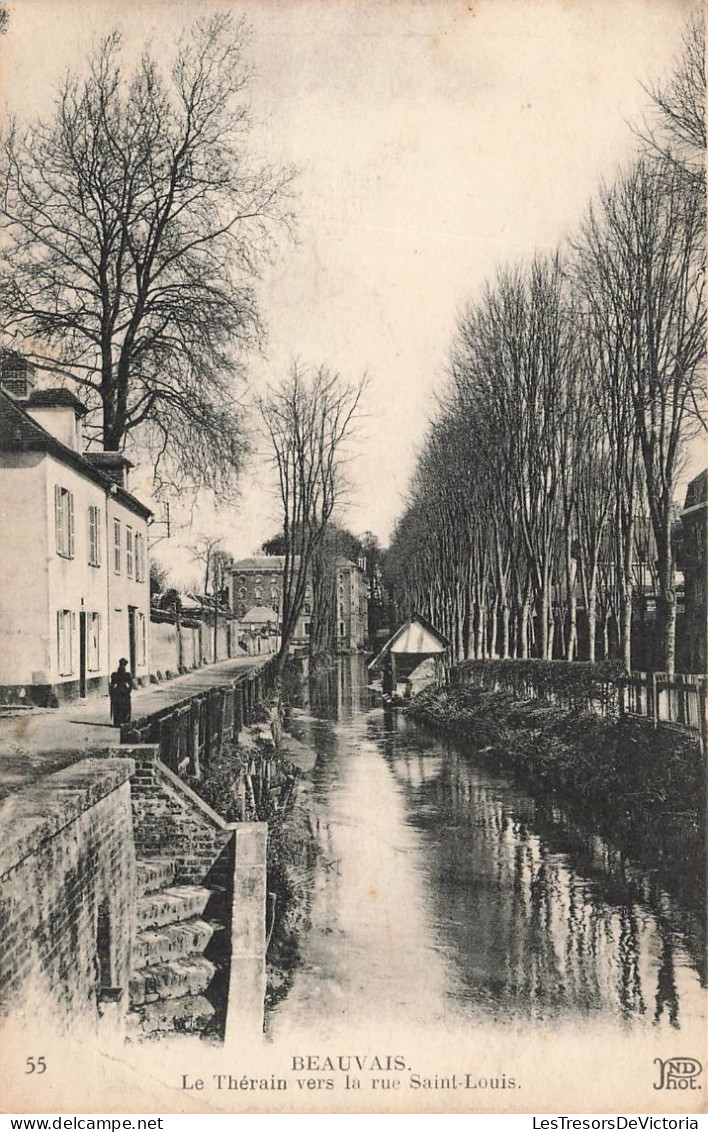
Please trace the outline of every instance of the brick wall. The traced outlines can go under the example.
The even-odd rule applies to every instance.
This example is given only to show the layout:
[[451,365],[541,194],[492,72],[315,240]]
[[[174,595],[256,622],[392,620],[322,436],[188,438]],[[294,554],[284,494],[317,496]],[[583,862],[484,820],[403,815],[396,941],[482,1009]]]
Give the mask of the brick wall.
[[134,932],[135,864],[129,782],[134,765],[130,758],[105,758],[80,761],[3,800],[0,811],[3,832],[0,868],[0,1012],[39,1010],[44,1025],[55,1023],[62,1029],[84,1025],[99,1026],[101,984],[122,990],[121,1002],[109,1010],[114,1021],[127,1007],[132,941]]
[[131,756],[135,759],[136,767],[132,782],[132,797],[136,852],[139,857],[162,856],[175,860],[176,878],[179,883],[202,883],[206,880],[231,887],[233,872],[233,826],[225,822],[199,797],[161,762],[157,747],[131,747]]

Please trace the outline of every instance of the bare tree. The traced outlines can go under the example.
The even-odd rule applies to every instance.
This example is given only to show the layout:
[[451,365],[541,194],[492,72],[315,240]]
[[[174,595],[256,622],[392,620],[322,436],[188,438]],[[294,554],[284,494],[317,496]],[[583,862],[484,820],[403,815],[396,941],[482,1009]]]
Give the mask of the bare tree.
[[[602,321],[613,328],[613,366],[605,371],[604,395],[615,418],[623,420],[623,435],[613,439],[617,455],[630,437],[640,455],[648,509],[656,545],[657,607],[662,638],[662,668],[671,673],[674,668],[676,603],[671,528],[676,481],[686,441],[705,426],[704,356],[706,331],[704,198],[702,184],[697,179],[688,185],[676,166],[658,169],[644,158],[612,188],[602,194],[600,212],[592,212],[585,229],[582,253],[603,308]],[[631,539],[627,552],[630,564],[634,554],[634,532],[626,521],[622,525],[625,538]]]
[[647,89],[652,102],[652,114],[650,120],[639,132],[649,151],[658,157],[663,163],[677,166],[689,180],[705,182],[706,136],[705,106],[706,102],[705,38],[705,25],[702,11],[696,11],[689,20],[684,36],[682,54],[674,72],[667,81],[655,84]]
[[283,583],[282,634],[278,661],[282,671],[302,607],[314,557],[321,545],[336,505],[342,498],[346,485],[343,469],[346,442],[351,436],[367,379],[352,385],[322,366],[309,376],[294,364],[287,379],[258,400],[258,405],[272,448],[282,509],[285,556]]
[[80,386],[96,421],[95,436],[107,450],[121,450],[129,438],[148,448],[154,458],[157,483],[187,481],[226,493],[243,458],[244,440],[234,378],[243,374],[243,353],[261,342],[262,329],[254,286],[262,263],[272,252],[278,225],[289,221],[285,209],[292,172],[249,161],[246,136],[250,126],[246,98],[250,75],[244,56],[247,28],[227,12],[196,23],[179,43],[169,73],[146,50],[131,75],[124,68],[120,35],[112,33],[89,60],[86,74],[68,73],[58,93],[52,117],[23,126],[12,119],[4,132],[0,162],[0,220],[4,244],[0,260],[0,304],[5,332],[39,347],[33,360]]

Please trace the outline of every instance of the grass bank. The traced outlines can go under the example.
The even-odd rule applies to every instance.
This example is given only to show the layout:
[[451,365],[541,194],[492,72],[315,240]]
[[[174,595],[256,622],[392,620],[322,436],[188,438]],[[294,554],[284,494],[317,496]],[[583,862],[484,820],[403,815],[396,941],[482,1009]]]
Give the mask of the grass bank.
[[201,778],[187,778],[189,785],[227,821],[238,821],[241,817],[241,803],[237,786],[244,773],[249,775],[249,814],[252,819],[268,822],[267,865],[267,891],[275,900],[271,939],[266,958],[266,1010],[272,1008],[288,993],[299,961],[298,937],[309,922],[313,869],[318,853],[317,843],[308,810],[309,786],[286,755],[275,752],[272,742],[263,737],[263,726],[269,719],[269,704],[262,704],[255,710],[257,724],[241,734],[239,743],[224,749],[219,756],[211,760]]
[[561,795],[580,806],[596,828],[661,875],[666,884],[692,908],[700,907],[704,896],[705,768],[697,736],[666,726],[654,730],[649,723],[625,716],[614,721],[584,710],[565,710],[540,700],[522,700],[510,692],[493,692],[466,685],[447,689],[425,689],[414,698],[408,711],[419,721],[464,740],[481,756],[519,774],[530,787]]

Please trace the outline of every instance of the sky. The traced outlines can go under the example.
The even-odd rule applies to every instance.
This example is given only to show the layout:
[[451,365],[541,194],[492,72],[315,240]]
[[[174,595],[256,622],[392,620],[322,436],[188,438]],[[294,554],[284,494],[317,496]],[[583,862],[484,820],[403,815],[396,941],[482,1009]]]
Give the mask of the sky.
[[[404,507],[407,486],[441,385],[458,315],[501,265],[549,248],[572,234],[599,183],[630,158],[635,139],[631,127],[647,106],[646,87],[666,73],[678,55],[690,0],[331,0],[252,0],[230,6],[246,15],[252,27],[248,56],[255,72],[249,96],[255,123],[249,143],[255,156],[298,167],[295,240],[282,240],[274,263],[264,271],[258,294],[269,335],[263,355],[248,360],[249,382],[255,391],[285,375],[293,358],[305,365],[326,364],[350,380],[369,377],[355,460],[348,466],[352,487],[342,521],[357,534],[371,529],[385,545]],[[0,48],[3,103],[23,116],[46,113],[54,87],[67,66],[78,67],[93,43],[115,26],[123,31],[129,54],[150,38],[156,51],[168,50],[182,28],[215,6],[210,2],[24,0],[11,5],[11,27]],[[259,444],[242,483],[238,504],[218,513],[202,498],[189,529],[178,529],[154,550],[181,581],[196,573],[185,547],[202,534],[218,534],[235,555],[251,554],[280,524],[263,444]],[[135,469],[133,487],[144,498],[150,487],[147,469]],[[173,522],[186,524],[187,512],[172,504]]]

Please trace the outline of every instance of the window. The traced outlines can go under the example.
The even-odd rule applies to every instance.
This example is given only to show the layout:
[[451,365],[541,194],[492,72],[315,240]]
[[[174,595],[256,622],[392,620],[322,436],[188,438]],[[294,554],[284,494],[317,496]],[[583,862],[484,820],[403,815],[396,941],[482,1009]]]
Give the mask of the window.
[[73,493],[64,488],[55,485],[55,520],[56,550],[59,555],[69,558],[74,558],[74,500]]
[[304,611],[307,615],[311,613],[311,604],[309,603],[305,603],[304,607]]
[[262,598],[262,594],[263,592],[261,588],[257,587],[255,590],[255,598],[260,600]]
[[344,605],[340,603],[340,607],[339,611],[340,613],[340,617],[344,617]]
[[340,622],[340,636],[344,637],[345,633],[345,626],[343,622]]
[[89,551],[88,561],[90,566],[99,567],[101,564],[101,511],[99,507],[90,505],[88,509]]
[[306,636],[310,636],[311,627],[310,623],[306,622],[304,625],[304,631]]
[[57,627],[58,667],[60,676],[67,676],[72,674],[74,669],[74,649],[73,644],[76,615],[68,610],[59,610],[57,614]]
[[135,575],[136,581],[141,582],[145,581],[145,560],[144,537],[141,533],[135,533]]
[[87,616],[87,667],[89,671],[96,671],[100,669],[100,653],[101,617],[100,613],[94,612],[90,612]]
[[114,519],[113,528],[114,558],[114,571],[117,575],[121,573],[121,526],[120,521]]
[[134,548],[133,531],[131,527],[126,527],[126,571],[127,577],[132,578],[134,574]]
[[146,618],[142,612],[136,610],[135,617],[136,661],[138,666],[144,666],[146,663]]
[[245,598],[246,596],[246,588],[242,585],[239,589],[238,593],[240,598]]
[[239,583],[241,586],[245,586],[247,580],[245,576],[240,576],[239,579]]
[[256,585],[260,585],[262,582],[262,577],[259,575],[255,577],[255,581]]

